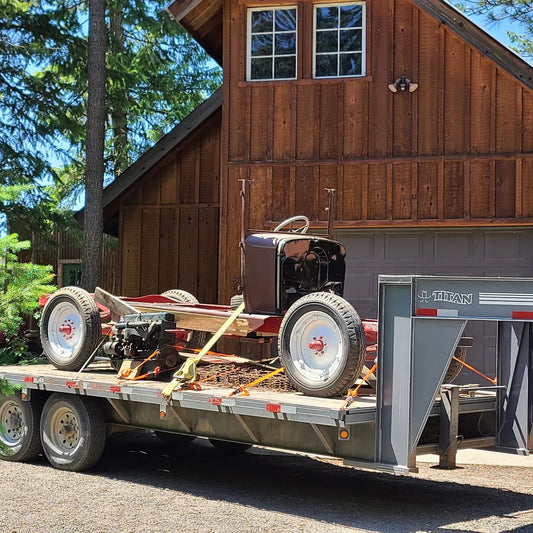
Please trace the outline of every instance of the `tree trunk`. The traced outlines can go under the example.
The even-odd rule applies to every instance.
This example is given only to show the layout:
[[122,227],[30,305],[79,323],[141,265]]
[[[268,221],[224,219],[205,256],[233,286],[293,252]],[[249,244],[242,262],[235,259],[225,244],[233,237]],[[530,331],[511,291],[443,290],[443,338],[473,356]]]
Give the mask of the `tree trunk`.
[[[125,111],[128,107],[127,96],[127,89],[125,85],[125,80],[118,78],[114,80],[113,89],[113,104],[110,109],[111,121],[113,136],[114,172],[116,177],[129,167],[127,116]],[[113,56],[121,58],[125,52],[124,43],[124,27],[122,6],[118,3],[113,3],[109,8],[110,30],[110,51]]]
[[89,0],[88,74],[88,88],[86,134],[86,162],[85,181],[86,203],[84,214],[84,239],[82,263],[82,286],[89,291],[93,291],[99,282],[102,254],[103,226],[103,208],[102,204],[103,188],[104,163],[105,115],[105,85],[106,81],[105,62],[106,40],[105,9],[105,0]]

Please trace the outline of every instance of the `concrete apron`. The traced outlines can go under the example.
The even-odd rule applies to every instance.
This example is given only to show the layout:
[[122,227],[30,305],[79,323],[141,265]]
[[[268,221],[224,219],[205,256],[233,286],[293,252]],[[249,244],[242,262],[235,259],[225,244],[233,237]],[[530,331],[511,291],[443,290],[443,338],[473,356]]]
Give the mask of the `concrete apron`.
[[[493,449],[459,449],[457,453],[457,465],[483,465],[506,466],[516,467],[533,468],[533,454],[526,456]],[[439,464],[439,456],[435,454],[426,454],[417,456],[417,462],[422,463],[430,463]]]

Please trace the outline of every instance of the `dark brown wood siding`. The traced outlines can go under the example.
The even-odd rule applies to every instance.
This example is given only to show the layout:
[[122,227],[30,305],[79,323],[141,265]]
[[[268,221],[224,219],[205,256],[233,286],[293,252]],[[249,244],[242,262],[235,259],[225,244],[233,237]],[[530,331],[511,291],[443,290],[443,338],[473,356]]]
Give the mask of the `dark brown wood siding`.
[[220,132],[221,112],[218,111],[152,168],[140,179],[119,197],[120,273],[120,293],[129,296],[163,292],[168,289],[179,288],[190,292],[203,302],[215,302],[217,298],[217,280],[220,170]]
[[[22,253],[20,257],[22,261],[30,261],[42,265],[52,265],[55,278],[52,283],[59,287],[68,285],[68,281],[62,278],[62,270],[64,265],[75,264],[81,264],[82,250],[80,244],[81,239],[63,232],[58,232],[51,236],[42,235],[34,232],[26,235],[20,231],[21,238],[31,242],[31,249]],[[117,273],[118,257],[118,238],[103,234],[102,265],[100,276],[99,286],[109,292],[115,293],[118,289],[118,277]]]
[[[533,92],[409,0],[367,0],[367,70],[364,78],[342,78],[335,80],[312,80],[312,1],[276,2],[298,6],[298,81],[246,82],[246,7],[271,6],[273,2],[230,0],[224,4],[224,135],[227,139],[223,144],[220,294],[225,300],[237,289],[239,265],[235,248],[239,238],[239,218],[230,215],[239,207],[239,179],[252,178],[250,217],[252,227],[265,228],[292,214],[306,214],[316,227],[325,225],[326,187],[338,188],[338,227],[511,225],[533,223]],[[418,91],[391,93],[387,86],[403,74],[419,84]]]

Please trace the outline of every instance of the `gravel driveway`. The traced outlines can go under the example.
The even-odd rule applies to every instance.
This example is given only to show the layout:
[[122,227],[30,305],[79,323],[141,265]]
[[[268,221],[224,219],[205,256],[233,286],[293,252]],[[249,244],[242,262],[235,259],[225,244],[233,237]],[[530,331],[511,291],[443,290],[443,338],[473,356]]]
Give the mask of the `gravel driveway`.
[[470,466],[452,471],[443,471],[420,464],[420,473],[406,477],[360,471],[344,467],[339,462],[256,449],[237,456],[225,456],[200,439],[178,450],[168,450],[150,432],[135,432],[111,436],[102,460],[94,471],[87,473],[73,473],[53,470],[42,457],[32,464],[0,462],[0,533],[31,532],[185,532],[322,532],[361,531],[397,532],[504,532],[533,531],[533,471],[512,467]]

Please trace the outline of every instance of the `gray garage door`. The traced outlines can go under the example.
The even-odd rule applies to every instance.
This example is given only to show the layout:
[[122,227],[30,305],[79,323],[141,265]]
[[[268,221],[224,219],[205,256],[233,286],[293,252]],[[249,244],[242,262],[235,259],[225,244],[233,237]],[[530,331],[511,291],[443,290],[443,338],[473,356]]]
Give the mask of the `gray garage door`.
[[[339,231],[335,237],[347,247],[347,264],[345,296],[357,309],[362,318],[373,318],[377,317],[377,274],[418,274],[484,276],[520,276],[533,277],[533,229],[504,230],[479,228],[475,229],[423,229]],[[467,334],[475,337],[475,345],[466,359],[491,376],[495,376],[495,324],[486,322],[468,324]],[[465,383],[483,383],[482,379],[470,372],[463,372],[456,382]]]

